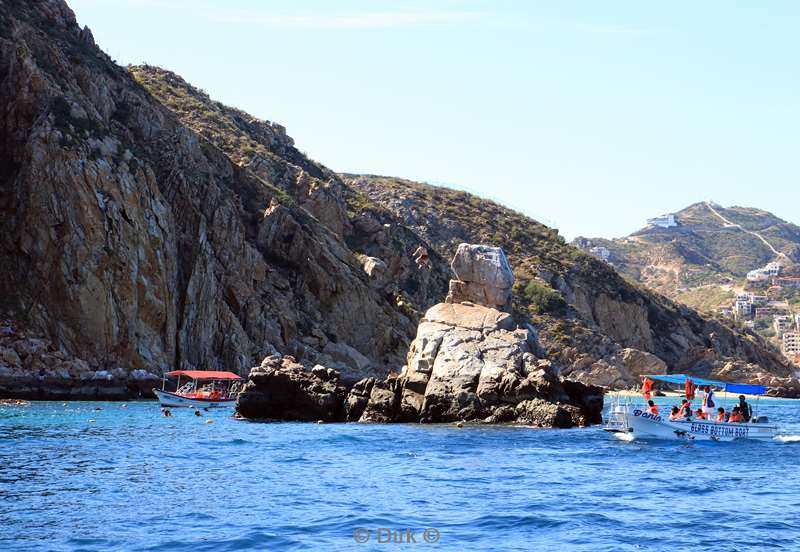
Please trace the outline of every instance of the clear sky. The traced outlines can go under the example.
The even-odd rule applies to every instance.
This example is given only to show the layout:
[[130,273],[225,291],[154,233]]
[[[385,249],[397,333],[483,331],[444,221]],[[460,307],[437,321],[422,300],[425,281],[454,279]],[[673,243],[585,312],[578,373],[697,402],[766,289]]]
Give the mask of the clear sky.
[[800,59],[800,2],[643,1],[420,1],[122,0],[68,0],[82,24],[89,24],[98,43],[120,64],[147,62],[173,70],[220,101],[285,125],[300,149],[336,171],[391,175],[459,187],[502,202],[558,228],[569,239],[578,235],[618,237],[644,226],[644,219],[710,198],[721,204],[760,207],[800,224]]

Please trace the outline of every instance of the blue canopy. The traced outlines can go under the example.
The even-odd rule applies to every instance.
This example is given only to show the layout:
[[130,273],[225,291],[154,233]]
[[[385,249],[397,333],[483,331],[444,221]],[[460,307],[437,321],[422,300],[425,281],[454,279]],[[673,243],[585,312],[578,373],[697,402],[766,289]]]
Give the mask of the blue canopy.
[[696,386],[710,386],[720,388],[727,392],[741,394],[763,395],[768,388],[760,385],[756,385],[739,383],[728,383],[716,380],[712,380],[681,374],[672,374],[670,375],[646,375],[644,377],[654,380],[663,381],[679,385],[685,385],[686,379],[690,379]]

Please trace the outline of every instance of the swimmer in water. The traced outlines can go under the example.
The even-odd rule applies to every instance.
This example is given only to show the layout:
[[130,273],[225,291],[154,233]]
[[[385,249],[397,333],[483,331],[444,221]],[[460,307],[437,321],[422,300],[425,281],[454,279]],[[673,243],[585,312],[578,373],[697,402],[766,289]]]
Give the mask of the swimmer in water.
[[170,410],[166,408],[162,408],[161,410],[163,415],[166,417],[171,417],[172,415]]

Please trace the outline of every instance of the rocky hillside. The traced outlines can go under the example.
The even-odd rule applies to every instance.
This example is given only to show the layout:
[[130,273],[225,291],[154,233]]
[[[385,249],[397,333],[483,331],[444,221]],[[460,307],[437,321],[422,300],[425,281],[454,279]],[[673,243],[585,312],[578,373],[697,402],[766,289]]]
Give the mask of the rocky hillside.
[[[464,192],[396,178],[365,175],[344,175],[344,180],[393,212],[445,255],[450,255],[461,241],[499,244],[508,252],[516,277],[513,298],[514,314],[530,321],[537,330],[542,353],[560,367],[562,373],[600,384],[621,387],[636,384],[637,374],[648,371],[688,372],[765,381],[773,377],[788,378],[793,368],[757,334],[741,332],[718,321],[705,318],[695,311],[628,281],[605,263],[567,244],[556,232],[515,211]],[[774,380],[771,384],[795,386],[795,382]]]
[[689,305],[704,310],[713,310],[722,302],[733,297],[735,287],[741,284],[747,273],[776,259],[785,265],[800,262],[800,227],[782,220],[770,213],[759,209],[736,207],[726,208],[701,202],[675,213],[677,227],[665,228],[650,225],[624,238],[612,240],[593,238],[577,238],[574,243],[585,248],[592,246],[605,246],[611,253],[611,261],[618,270],[636,281]]
[[[249,163],[183,121],[168,102],[164,106],[126,70],[117,66],[94,44],[90,30],[78,27],[73,13],[62,0],[0,0],[0,54],[0,224],[0,295],[4,314],[27,335],[40,334],[66,355],[80,359],[93,371],[114,370],[156,372],[179,367],[218,368],[243,371],[268,354],[278,352],[340,368],[344,375],[384,374],[402,363],[415,329],[417,315],[446,289],[445,263],[433,256],[439,272],[417,272],[408,255],[420,240],[379,209],[345,207],[346,196],[336,175],[301,156],[279,126],[230,112],[258,145]],[[4,366],[4,377],[26,376],[37,368],[25,359]]]
[[[120,68],[94,44],[90,29],[80,27],[63,0],[0,0],[0,312],[9,335],[0,345],[0,388],[11,394],[23,380],[27,395],[45,395],[76,380],[113,382],[179,368],[219,368],[243,373],[269,355],[292,357],[298,364],[338,370],[344,382],[401,370],[421,316],[446,293],[450,271],[446,262],[460,241],[501,245],[509,254],[517,275],[512,304],[516,320],[536,336],[533,354],[546,358],[563,374],[614,385],[631,385],[644,367],[704,373],[737,370],[750,379],[788,375],[788,368],[757,337],[741,334],[627,282],[602,263],[565,244],[554,231],[505,208],[467,194],[392,179],[342,177],[302,155],[282,127],[220,104],[172,73],[148,66]],[[423,242],[432,254],[429,268],[417,270],[410,255]],[[121,381],[113,390],[140,387]]]

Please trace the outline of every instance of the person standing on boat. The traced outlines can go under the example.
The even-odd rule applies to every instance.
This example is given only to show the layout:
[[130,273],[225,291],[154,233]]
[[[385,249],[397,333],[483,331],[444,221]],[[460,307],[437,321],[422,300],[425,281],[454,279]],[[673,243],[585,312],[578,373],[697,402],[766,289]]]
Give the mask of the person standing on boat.
[[702,402],[702,409],[708,419],[713,415],[715,409],[715,404],[713,391],[711,386],[706,386],[704,390],[704,394]]

